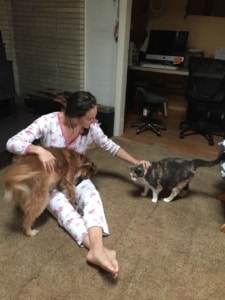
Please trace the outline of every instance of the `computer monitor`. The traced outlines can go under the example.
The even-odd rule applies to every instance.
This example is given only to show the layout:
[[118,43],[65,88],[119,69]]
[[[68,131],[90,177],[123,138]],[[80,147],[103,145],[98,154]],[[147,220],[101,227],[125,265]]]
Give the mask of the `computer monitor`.
[[178,64],[183,62],[185,56],[188,38],[189,32],[187,31],[164,30],[163,30],[151,30],[150,32],[149,39],[146,51],[146,60],[149,61],[155,60],[157,61]]

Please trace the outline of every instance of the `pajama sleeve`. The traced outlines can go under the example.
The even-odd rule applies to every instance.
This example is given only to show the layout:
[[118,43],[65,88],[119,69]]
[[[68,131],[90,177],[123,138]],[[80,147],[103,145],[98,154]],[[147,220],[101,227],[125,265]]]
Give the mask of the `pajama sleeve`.
[[100,147],[105,150],[112,154],[112,155],[116,155],[116,154],[119,149],[121,147],[112,140],[106,136],[98,124],[93,124],[91,127],[91,134],[93,137],[94,142]]
[[6,144],[6,149],[11,152],[15,154],[24,155],[26,154],[28,149],[32,143],[36,140],[40,139],[43,135],[43,131],[42,127],[44,127],[44,121],[43,117],[40,117],[27,127],[19,132],[8,140]]

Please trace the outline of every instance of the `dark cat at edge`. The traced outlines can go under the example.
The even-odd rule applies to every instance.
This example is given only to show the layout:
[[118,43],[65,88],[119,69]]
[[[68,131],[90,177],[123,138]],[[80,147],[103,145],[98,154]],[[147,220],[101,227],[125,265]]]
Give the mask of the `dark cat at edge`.
[[140,195],[146,196],[151,188],[152,191],[152,202],[156,203],[158,200],[159,194],[163,189],[167,189],[171,191],[170,195],[162,200],[165,202],[170,202],[178,195],[184,196],[188,190],[189,184],[195,174],[197,168],[202,167],[211,167],[219,163],[224,157],[224,153],[220,153],[216,160],[208,161],[201,159],[186,160],[179,158],[167,158],[157,161],[153,161],[148,169],[144,169],[143,165],[133,166],[129,167],[130,169],[130,175],[132,180],[142,183],[144,186],[144,192]]

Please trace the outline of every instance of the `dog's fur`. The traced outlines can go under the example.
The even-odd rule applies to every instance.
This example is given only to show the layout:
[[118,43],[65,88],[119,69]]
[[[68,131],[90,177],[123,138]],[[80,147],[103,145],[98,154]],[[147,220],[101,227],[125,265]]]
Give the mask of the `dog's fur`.
[[31,154],[23,156],[19,156],[15,161],[13,165],[8,168],[3,174],[4,192],[4,198],[8,200],[15,198],[19,204],[24,214],[23,221],[23,229],[26,235],[30,236],[34,236],[38,233],[38,229],[31,229],[32,226],[37,217],[43,212],[47,205],[49,194],[52,190],[56,188],[65,193],[70,202],[75,206],[75,193],[74,188],[77,180],[88,178],[97,170],[95,164],[84,155],[79,154],[72,150],[65,148],[60,148],[50,147],[46,149],[52,153],[56,159],[55,162],[55,171],[51,173],[46,172],[42,163],[36,155]]
[[[225,202],[225,193],[223,193],[218,196],[218,200],[223,201],[221,202]],[[225,222],[220,228],[221,232],[225,233]]]

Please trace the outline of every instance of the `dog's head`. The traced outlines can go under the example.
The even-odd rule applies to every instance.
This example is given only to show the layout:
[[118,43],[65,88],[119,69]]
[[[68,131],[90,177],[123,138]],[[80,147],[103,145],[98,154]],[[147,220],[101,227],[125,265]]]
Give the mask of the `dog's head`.
[[79,172],[79,177],[83,178],[81,179],[86,179],[91,177],[92,175],[96,173],[97,169],[96,164],[86,156],[84,155],[80,155]]
[[74,171],[76,175],[77,176],[81,176],[84,178],[88,178],[95,173],[96,173],[96,168],[97,170],[95,163],[91,160],[85,155],[83,154],[79,154],[79,153],[75,151],[70,149],[65,148],[63,149],[64,153],[64,157],[67,163]]
[[143,177],[144,177],[144,176],[146,172],[146,171],[143,165],[141,164],[136,166],[131,166],[129,167],[131,179],[134,181],[136,181],[138,178]]

